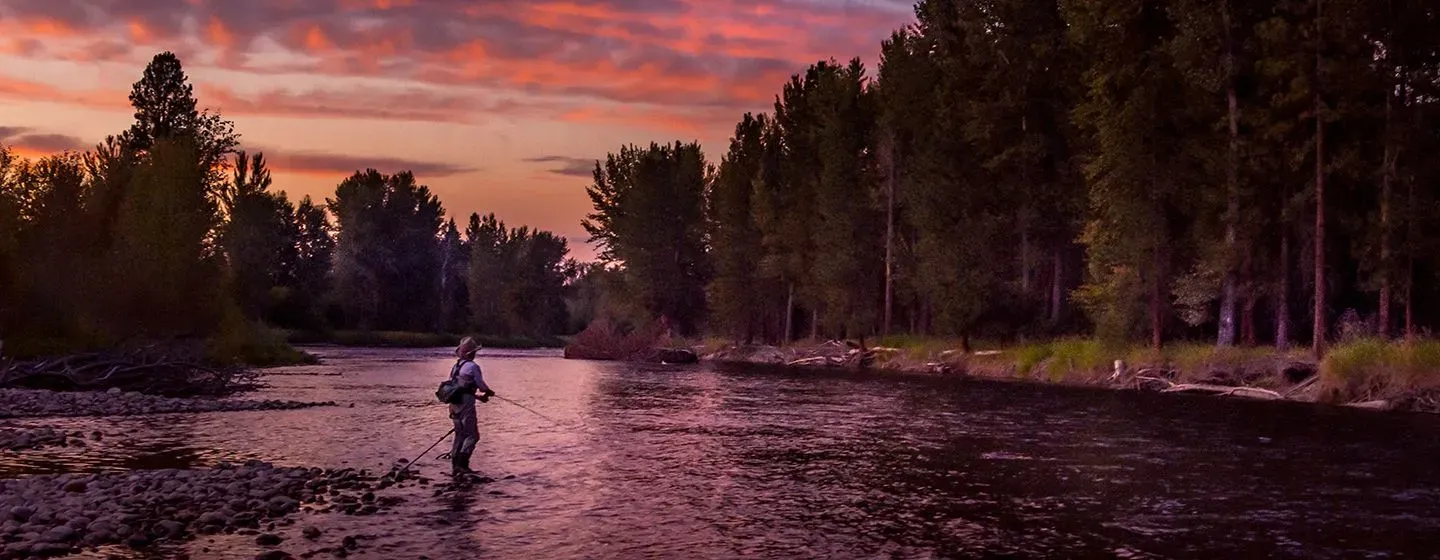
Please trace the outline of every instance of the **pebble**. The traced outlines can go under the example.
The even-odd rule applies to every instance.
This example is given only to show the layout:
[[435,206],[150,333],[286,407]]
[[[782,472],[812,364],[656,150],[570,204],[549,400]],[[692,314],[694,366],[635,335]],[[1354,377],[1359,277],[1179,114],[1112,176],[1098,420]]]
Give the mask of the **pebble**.
[[[379,479],[350,469],[332,470],[277,466],[251,460],[243,465],[224,463],[208,469],[168,469],[111,473],[42,475],[0,480],[0,560],[71,553],[82,549],[122,543],[141,550],[158,541],[190,539],[196,534],[245,533],[256,535],[256,543],[274,547],[285,539],[273,533],[275,526],[294,524],[287,516],[294,514],[302,503],[313,503],[316,497],[343,486],[341,497],[358,504],[360,491]],[[235,485],[264,489],[262,499],[226,492]],[[365,505],[366,513],[376,513],[395,502],[384,495]],[[320,536],[319,528],[307,527],[301,533],[312,540]],[[344,545],[353,550],[357,545],[354,537],[346,536]],[[282,555],[269,558],[292,558],[282,551],[270,551]],[[270,527],[264,534],[253,529],[263,525]]]
[[69,434],[47,427],[40,427],[36,428],[0,426],[0,450],[7,451],[20,451],[57,446],[83,445],[83,440],[78,436]]
[[[318,406],[335,406],[336,402],[299,402],[295,401],[165,397],[134,392],[121,392],[77,391],[71,392],[25,389],[0,389],[0,418],[100,416],[144,415],[164,413],[294,409]],[[7,435],[0,431],[0,449],[12,449],[6,446]],[[58,434],[62,439],[66,434]]]

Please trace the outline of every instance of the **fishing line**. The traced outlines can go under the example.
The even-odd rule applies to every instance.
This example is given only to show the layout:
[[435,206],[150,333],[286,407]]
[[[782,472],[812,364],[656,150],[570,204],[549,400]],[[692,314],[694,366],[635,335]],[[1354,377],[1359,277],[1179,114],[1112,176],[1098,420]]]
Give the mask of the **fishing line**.
[[558,426],[562,426],[565,425],[547,416],[524,405],[507,398],[497,395],[491,395],[491,398],[497,398],[534,414]]

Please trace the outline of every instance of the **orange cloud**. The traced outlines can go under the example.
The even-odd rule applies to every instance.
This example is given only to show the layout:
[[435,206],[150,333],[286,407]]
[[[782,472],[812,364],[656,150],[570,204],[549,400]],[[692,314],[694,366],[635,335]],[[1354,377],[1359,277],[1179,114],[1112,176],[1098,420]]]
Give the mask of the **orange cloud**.
[[111,108],[128,107],[128,94],[117,90],[108,91],[94,90],[68,90],[44,83],[12,79],[0,74],[0,97],[36,102],[53,102],[101,108]]
[[136,42],[143,43],[149,43],[153,37],[151,32],[142,20],[131,18],[127,24],[127,28],[131,39]]
[[[57,57],[78,61],[127,60],[140,53],[128,45],[191,35],[219,53],[207,58],[225,69],[258,76],[279,72],[391,78],[440,86],[483,86],[519,96],[542,95],[569,98],[577,105],[593,103],[670,107],[665,118],[644,107],[633,109],[634,116],[689,132],[697,121],[682,108],[727,108],[731,121],[745,110],[765,110],[788,77],[818,59],[871,53],[893,28],[914,18],[908,10],[876,8],[878,4],[743,0],[655,0],[644,4],[627,0],[497,0],[480,3],[416,2],[412,0],[319,0],[329,11],[294,1],[248,3],[189,0],[150,0],[110,5],[105,18],[71,15],[35,1],[0,26],[0,37],[11,31],[12,39],[0,49],[36,58]],[[227,112],[341,117],[340,111],[290,95],[273,92],[218,98]],[[387,118],[441,120],[444,111],[389,105],[361,112]],[[259,37],[278,28],[280,45],[306,59],[248,55]],[[90,40],[84,47],[36,40],[51,36],[84,37]],[[371,100],[387,101],[386,95],[368,95]],[[346,104],[347,113],[361,108]]]
[[235,38],[233,33],[227,29],[223,21],[217,16],[212,15],[206,27],[206,38],[209,42],[218,46],[224,49],[230,49],[235,43]]
[[76,34],[75,28],[63,21],[46,17],[39,17],[27,20],[22,19],[17,22],[28,34],[35,35],[42,37],[63,37],[72,36]]

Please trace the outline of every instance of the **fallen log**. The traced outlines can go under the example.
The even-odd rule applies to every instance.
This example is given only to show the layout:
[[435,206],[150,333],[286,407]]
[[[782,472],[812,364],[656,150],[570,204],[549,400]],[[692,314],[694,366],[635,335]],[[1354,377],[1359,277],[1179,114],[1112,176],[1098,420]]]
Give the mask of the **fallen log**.
[[107,390],[113,388],[128,391],[174,396],[221,395],[254,387],[259,375],[256,371],[235,367],[210,367],[183,350],[148,347],[136,350],[77,354],[30,361],[17,361],[0,364],[0,387],[73,391]]
[[1161,390],[1162,393],[1198,392],[1223,396],[1235,396],[1268,400],[1285,400],[1284,396],[1272,390],[1249,387],[1239,387],[1205,384],[1180,384]]

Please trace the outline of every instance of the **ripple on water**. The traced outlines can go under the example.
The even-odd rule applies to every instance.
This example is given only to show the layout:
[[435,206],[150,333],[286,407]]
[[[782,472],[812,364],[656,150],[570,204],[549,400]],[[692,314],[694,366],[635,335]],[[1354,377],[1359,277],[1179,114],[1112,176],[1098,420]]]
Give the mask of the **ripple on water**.
[[[706,365],[662,367],[561,360],[546,352],[498,352],[480,357],[488,381],[501,393],[556,419],[559,425],[499,401],[480,406],[481,440],[471,466],[501,480],[483,491],[435,494],[431,488],[399,489],[404,500],[390,514],[367,517],[312,515],[303,522],[323,529],[326,539],[363,534],[373,554],[396,558],[458,556],[626,558],[630,557],[943,558],[986,556],[1045,557],[1338,557],[1359,551],[1422,555],[1440,546],[1440,442],[1414,435],[1440,429],[1435,420],[1189,399],[991,383]],[[261,398],[338,401],[345,406],[305,410],[19,421],[14,424],[102,434],[83,448],[46,448],[19,453],[0,452],[0,478],[54,472],[204,466],[253,458],[285,465],[382,468],[398,458],[412,459],[450,428],[444,407],[433,402],[433,386],[453,364],[445,349],[395,350],[316,348],[324,364],[283,369],[268,379]],[[254,558],[254,542],[218,536],[179,547],[194,558]],[[415,468],[432,476],[444,471],[448,439],[421,459]],[[281,547],[295,555],[312,549],[301,539],[288,539]]]

